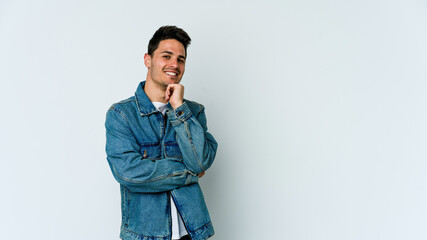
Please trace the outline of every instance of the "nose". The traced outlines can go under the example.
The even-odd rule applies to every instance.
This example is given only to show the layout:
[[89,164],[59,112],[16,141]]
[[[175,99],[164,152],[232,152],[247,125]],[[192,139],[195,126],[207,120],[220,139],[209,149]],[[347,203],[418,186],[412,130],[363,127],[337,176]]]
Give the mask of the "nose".
[[174,58],[171,58],[169,62],[169,66],[175,68],[179,67],[178,66],[178,59]]

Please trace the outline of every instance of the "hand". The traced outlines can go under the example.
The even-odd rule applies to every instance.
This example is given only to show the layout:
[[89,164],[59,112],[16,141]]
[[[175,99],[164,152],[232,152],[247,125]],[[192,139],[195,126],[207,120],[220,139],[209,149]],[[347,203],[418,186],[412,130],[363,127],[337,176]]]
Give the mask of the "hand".
[[204,176],[205,174],[205,172],[201,172],[203,173],[199,173],[198,176],[200,178]]
[[165,95],[165,100],[169,102],[174,110],[183,104],[184,86],[180,84],[169,84],[166,90]]

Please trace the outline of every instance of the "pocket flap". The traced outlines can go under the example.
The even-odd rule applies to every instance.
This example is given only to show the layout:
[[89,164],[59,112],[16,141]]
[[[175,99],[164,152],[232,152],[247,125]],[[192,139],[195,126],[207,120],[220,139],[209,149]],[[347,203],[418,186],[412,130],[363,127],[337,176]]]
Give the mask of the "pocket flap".
[[169,143],[165,143],[165,153],[167,157],[176,158],[182,158],[182,153],[177,142],[167,142]]
[[161,148],[160,143],[148,143],[144,144],[141,144],[140,148],[140,152],[142,156],[143,159],[159,159],[161,156]]

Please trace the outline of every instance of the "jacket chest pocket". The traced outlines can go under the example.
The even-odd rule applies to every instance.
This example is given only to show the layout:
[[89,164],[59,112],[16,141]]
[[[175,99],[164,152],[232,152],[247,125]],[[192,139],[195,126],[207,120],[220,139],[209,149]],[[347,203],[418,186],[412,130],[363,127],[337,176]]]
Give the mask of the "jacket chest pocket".
[[140,153],[142,157],[142,159],[155,160],[157,160],[161,158],[161,148],[160,143],[144,143],[140,144]]
[[182,153],[177,142],[167,142],[163,144],[165,145],[164,146],[165,152],[166,157],[173,158],[177,158],[182,159]]

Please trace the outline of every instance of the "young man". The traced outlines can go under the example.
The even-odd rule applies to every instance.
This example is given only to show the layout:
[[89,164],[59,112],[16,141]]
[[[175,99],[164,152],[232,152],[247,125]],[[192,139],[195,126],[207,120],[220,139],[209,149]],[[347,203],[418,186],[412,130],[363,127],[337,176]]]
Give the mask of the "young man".
[[158,29],[150,41],[144,59],[145,65],[148,70],[146,80],[138,85],[135,95],[111,106],[107,113],[105,126],[107,139],[106,147],[107,159],[115,179],[120,183],[122,219],[120,238],[124,240],[151,240],[184,239],[200,240],[207,239],[213,235],[214,231],[198,180],[212,164],[217,150],[217,142],[207,130],[207,124],[203,105],[184,99],[184,88],[180,83],[185,70],[187,48],[191,40],[186,32],[174,26],[165,26]]

